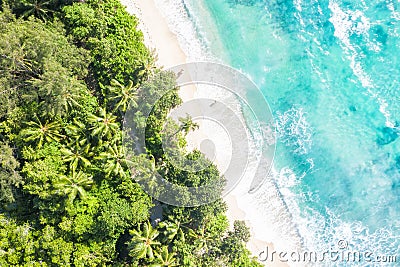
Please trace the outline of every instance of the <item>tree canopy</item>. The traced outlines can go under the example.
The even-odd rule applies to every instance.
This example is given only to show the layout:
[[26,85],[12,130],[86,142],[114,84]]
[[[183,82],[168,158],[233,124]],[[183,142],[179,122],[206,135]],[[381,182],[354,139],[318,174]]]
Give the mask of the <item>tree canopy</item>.
[[[188,159],[201,159],[208,167],[201,171],[193,173],[182,171],[169,162],[162,148],[162,129],[171,110],[181,103],[173,74],[156,68],[153,54],[144,46],[142,33],[137,29],[138,20],[129,14],[118,0],[54,1],[28,0],[4,0],[0,14],[0,121],[0,266],[247,266],[260,266],[244,247],[250,236],[244,223],[235,223],[234,231],[229,231],[225,202],[221,199],[207,205],[193,208],[174,207],[157,201],[145,193],[134,178],[160,171],[167,180],[178,184],[196,186],[218,179],[218,170],[198,151],[188,153],[184,151],[184,134],[198,127],[188,118],[181,118],[181,125],[177,125],[178,152]],[[140,155],[128,158],[122,140],[122,125],[124,113],[129,105],[135,108],[135,123],[146,125],[146,150]],[[148,103],[155,98],[160,99],[148,118],[144,117],[149,107]],[[161,213],[154,219],[155,209]]]

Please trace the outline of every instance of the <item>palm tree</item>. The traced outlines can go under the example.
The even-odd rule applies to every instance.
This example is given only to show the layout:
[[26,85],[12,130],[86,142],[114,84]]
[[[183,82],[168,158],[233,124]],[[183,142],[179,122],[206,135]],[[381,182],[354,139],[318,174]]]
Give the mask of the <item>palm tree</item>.
[[130,160],[125,157],[124,148],[124,147],[115,143],[114,144],[107,147],[107,151],[105,152],[100,153],[100,155],[96,158],[99,159],[107,161],[106,162],[104,168],[108,176],[112,175],[110,174],[118,175],[122,178],[126,176],[125,169],[127,167],[133,163]]
[[156,240],[156,239],[159,234],[157,230],[153,228],[149,222],[143,224],[143,230],[131,230],[130,233],[132,235],[132,239],[127,243],[130,251],[129,255],[138,259],[146,258],[146,255],[151,262],[154,258],[154,248],[162,244]]
[[48,12],[52,12],[52,10],[48,8],[52,1],[50,0],[45,1],[41,0],[23,0],[19,9],[22,9],[22,13],[24,17],[27,17],[31,15],[34,15],[39,18],[45,20],[48,16]]
[[147,159],[146,157],[142,155],[143,156],[137,156],[132,159],[132,161],[129,161],[130,165],[131,175],[134,180],[139,183],[143,186],[144,185],[147,189],[152,191],[157,189],[158,182],[155,174],[156,172],[155,158],[151,156],[151,159]]
[[83,146],[84,144],[89,142],[86,130],[86,125],[75,118],[74,118],[72,124],[68,124],[65,128],[67,135],[71,140],[72,138],[72,142],[78,143],[79,145]]
[[64,137],[60,132],[61,128],[61,124],[59,121],[49,122],[42,123],[35,114],[35,121],[31,121],[27,123],[28,127],[21,131],[22,136],[26,142],[37,141],[37,148],[41,148],[44,142],[47,141],[47,142],[58,141]]
[[198,124],[194,122],[193,121],[189,114],[188,115],[187,113],[185,118],[181,117],[179,119],[180,125],[177,131],[172,134],[169,138],[170,140],[180,132],[184,131],[185,135],[187,135],[190,131],[195,130],[199,128],[199,124]]
[[184,131],[186,136],[190,131],[195,130],[199,128],[199,124],[195,123],[190,116],[191,115],[185,114],[188,115],[184,118],[179,118],[179,121],[181,124],[179,128],[179,131]]
[[163,246],[160,253],[156,252],[155,251],[156,257],[155,263],[150,265],[152,267],[168,267],[179,266],[175,258],[176,253],[170,253],[167,246]]
[[109,98],[115,101],[112,102],[116,102],[116,104],[113,110],[114,111],[115,111],[119,109],[123,112],[125,112],[130,103],[133,107],[137,107],[138,93],[138,85],[134,86],[133,82],[130,80],[127,86],[125,86],[118,81],[114,79],[112,80],[111,81],[111,86],[107,87],[113,96]]
[[76,87],[71,87],[73,88],[68,88],[63,91],[57,98],[57,101],[59,105],[63,107],[65,113],[69,113],[68,112],[76,107],[81,107],[81,105],[76,101],[82,98],[81,94],[78,88]]
[[81,106],[78,102],[82,97],[82,90],[85,89],[81,82],[70,76],[69,72],[58,63],[49,63],[48,66],[49,70],[39,77],[30,79],[29,81],[34,87],[38,88],[38,96],[43,100],[39,103],[45,113],[49,113],[55,116],[60,115],[66,115],[73,109]]
[[117,122],[117,117],[109,113],[107,113],[105,109],[101,108],[100,107],[99,114],[101,116],[97,116],[93,114],[89,115],[88,120],[93,126],[91,127],[92,133],[93,135],[97,136],[101,139],[103,137],[107,137],[105,138],[111,139],[114,133],[115,134],[119,129],[119,125]]
[[151,50],[151,54],[152,56],[150,57],[146,55],[138,61],[140,68],[138,75],[138,77],[142,77],[142,80],[146,80],[156,69],[155,63],[154,63],[157,59],[156,51],[155,50]]
[[91,176],[89,176],[81,171],[77,172],[74,170],[72,170],[70,177],[66,176],[61,177],[54,185],[57,193],[68,196],[69,202],[73,202],[75,198],[79,195],[80,198],[83,199],[86,197],[86,190],[90,189],[93,184],[93,180]]
[[182,226],[180,221],[175,219],[171,216],[169,216],[169,220],[167,221],[163,221],[158,224],[159,227],[165,229],[163,233],[165,237],[163,241],[164,242],[170,242],[174,240],[176,238],[184,242],[185,238],[184,233],[182,229],[183,226]]
[[83,146],[78,142],[74,142],[76,143],[72,144],[68,147],[63,147],[61,150],[62,154],[64,154],[63,159],[64,162],[69,162],[70,164],[71,170],[75,170],[79,166],[77,165],[82,165],[85,167],[90,166],[91,164],[90,160],[87,158],[93,156],[93,151],[92,153],[90,144],[86,143],[87,144]]

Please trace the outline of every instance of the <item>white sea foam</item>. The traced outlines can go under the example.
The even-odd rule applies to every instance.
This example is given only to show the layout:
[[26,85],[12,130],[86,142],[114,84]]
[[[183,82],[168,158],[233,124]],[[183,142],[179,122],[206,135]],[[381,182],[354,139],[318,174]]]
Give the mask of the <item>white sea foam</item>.
[[[366,225],[358,221],[349,222],[341,219],[339,215],[326,208],[324,215],[310,207],[307,203],[321,203],[320,199],[305,187],[302,187],[300,194],[298,186],[301,185],[301,181],[306,175],[314,172],[314,159],[309,157],[306,161],[310,166],[299,173],[287,166],[274,171],[275,180],[285,204],[293,217],[292,221],[296,221],[296,225],[299,234],[302,238],[303,246],[307,251],[314,251],[321,254],[326,251],[333,251],[338,250],[338,244],[339,240],[343,240],[349,243],[349,247],[347,251],[356,251],[361,253],[368,252],[372,252],[375,256],[379,255],[384,256],[398,255],[400,249],[396,244],[400,236],[395,234],[400,230],[387,227],[380,228],[372,232]],[[303,147],[299,145],[309,142],[309,135],[303,133],[310,133],[309,125],[303,121],[304,115],[299,116],[299,109],[292,108],[278,116],[278,133],[281,141],[288,145],[295,147]],[[371,264],[365,261],[352,264],[358,266],[367,266]],[[323,262],[316,266],[329,266],[329,262]],[[383,168],[375,171],[384,172],[387,168]],[[379,183],[375,180],[375,184]]]
[[293,152],[299,154],[305,154],[311,149],[312,145],[312,131],[310,126],[306,119],[306,115],[302,108],[293,107],[283,113],[278,112],[276,118],[276,127],[277,135],[281,142],[282,142],[288,146],[294,147]]
[[302,11],[302,0],[294,0],[294,4],[297,10],[300,12]]
[[[362,52],[358,52],[356,47],[351,44],[350,37],[353,34],[362,35],[366,36],[366,40],[370,39],[368,32],[371,26],[371,22],[369,20],[360,10],[350,11],[345,11],[341,9],[339,4],[333,1],[329,1],[329,7],[332,12],[331,23],[335,26],[335,31],[334,35],[341,41],[342,47],[350,62],[350,66],[354,74],[359,80],[364,88],[366,89],[366,93],[376,101],[379,105],[379,109],[385,118],[387,127],[395,127],[390,113],[387,109],[388,105],[384,99],[379,96],[379,94],[374,91],[375,86],[370,76],[365,72],[359,59],[363,58],[364,56]],[[371,50],[376,51],[380,51],[380,45],[369,41],[367,43]]]
[[[315,197],[303,190],[304,194],[293,193],[293,189],[299,184],[299,181],[304,174],[299,177],[292,169],[285,167],[275,174],[277,177],[278,186],[288,208],[296,224],[299,234],[302,238],[303,245],[307,251],[312,251],[321,254],[326,251],[345,251],[349,252],[354,251],[361,253],[370,252],[375,256],[394,256],[399,255],[400,249],[397,245],[400,235],[394,233],[399,232],[400,228],[394,229],[389,227],[385,227],[372,231],[366,226],[362,222],[356,221],[349,222],[342,219],[336,214],[327,208],[324,215],[310,207],[307,203],[311,201],[319,203],[320,199],[311,199]],[[340,239],[349,244],[346,250],[342,250],[337,246]],[[353,262],[352,266],[370,266],[372,262],[362,261],[360,262]],[[315,265],[317,266],[330,266],[328,261]],[[336,266],[343,266],[338,263],[330,263]],[[313,164],[311,164],[309,171],[313,170]],[[299,203],[303,207],[300,209]],[[287,251],[285,247],[283,251]]]
[[391,17],[392,15],[392,18],[398,21],[400,21],[400,12],[396,11],[393,3],[389,2],[387,4],[388,9],[392,12]]
[[192,20],[187,11],[188,6],[186,5],[184,1],[178,0],[154,0],[157,6],[167,22],[170,30],[176,35],[180,46],[185,53],[187,57],[188,61],[197,61],[212,60],[216,62],[217,58],[213,56],[209,51],[204,42],[201,42],[200,36],[200,32],[197,30],[193,20]]

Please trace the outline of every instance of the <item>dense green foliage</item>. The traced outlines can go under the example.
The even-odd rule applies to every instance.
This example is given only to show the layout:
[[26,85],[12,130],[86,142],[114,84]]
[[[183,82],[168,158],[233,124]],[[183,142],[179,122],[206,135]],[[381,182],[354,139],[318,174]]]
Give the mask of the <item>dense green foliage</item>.
[[[136,29],[137,19],[127,13],[124,7],[116,0],[88,0],[82,2],[12,0],[4,1],[0,15],[0,73],[0,224],[0,266],[259,266],[244,246],[250,237],[245,223],[235,222],[234,231],[229,231],[229,224],[225,214],[226,206],[222,199],[210,204],[193,208],[174,207],[158,202],[147,195],[131,176],[151,175],[152,170],[158,170],[167,179],[177,184],[194,186],[218,179],[218,170],[212,164],[203,170],[195,173],[185,172],[173,166],[165,156],[161,145],[163,125],[170,110],[181,103],[173,74],[154,68],[154,57],[144,45],[141,32]],[[122,141],[122,118],[129,104],[136,108],[135,123],[147,125],[146,150],[144,155],[126,158]],[[198,150],[187,154],[184,150],[184,134],[197,127],[189,118],[182,118],[181,125],[172,125],[178,138],[178,152],[189,159],[200,159],[208,166],[207,160]],[[172,90],[160,100],[145,123],[143,115],[149,100],[163,95],[166,89]]]
[[144,45],[142,41],[142,33],[136,27],[138,23],[137,19],[127,13],[118,0],[110,0],[106,1],[96,0],[90,0],[83,3],[65,7],[62,17],[68,32],[79,45],[90,50],[92,57],[91,66],[91,70],[93,77],[99,84],[108,85],[113,78],[121,82],[126,83],[133,78],[136,83],[146,78],[153,66],[153,60],[148,49]]

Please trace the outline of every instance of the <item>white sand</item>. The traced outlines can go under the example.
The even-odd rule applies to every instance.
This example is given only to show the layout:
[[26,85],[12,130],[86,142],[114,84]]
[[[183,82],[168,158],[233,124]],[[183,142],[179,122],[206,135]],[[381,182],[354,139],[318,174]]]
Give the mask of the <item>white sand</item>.
[[[121,3],[127,7],[128,12],[136,15],[139,19],[140,23],[139,27],[144,34],[146,45],[150,48],[155,50],[158,57],[157,62],[158,66],[167,68],[187,62],[187,57],[180,47],[178,40],[175,34],[171,32],[165,19],[155,4],[154,0],[121,0]],[[238,199],[232,193],[224,198],[228,205],[227,215],[232,227],[234,220],[246,220],[246,213],[238,207]],[[202,140],[208,139],[207,133],[211,136],[210,129],[206,129],[205,125],[200,122],[200,129],[190,133],[187,138],[189,150],[195,148],[199,149]],[[247,246],[254,256],[258,256],[260,252],[264,250],[267,246],[273,250],[273,244],[260,240],[256,239],[251,222],[247,220],[246,223],[250,228],[252,232],[252,237]],[[196,97],[196,86],[186,86],[179,93],[183,101],[188,101]],[[217,158],[214,161],[220,171],[225,167],[222,161]],[[285,264],[275,262],[273,263],[268,263],[268,266],[288,266]],[[215,147],[217,150],[222,148]]]

